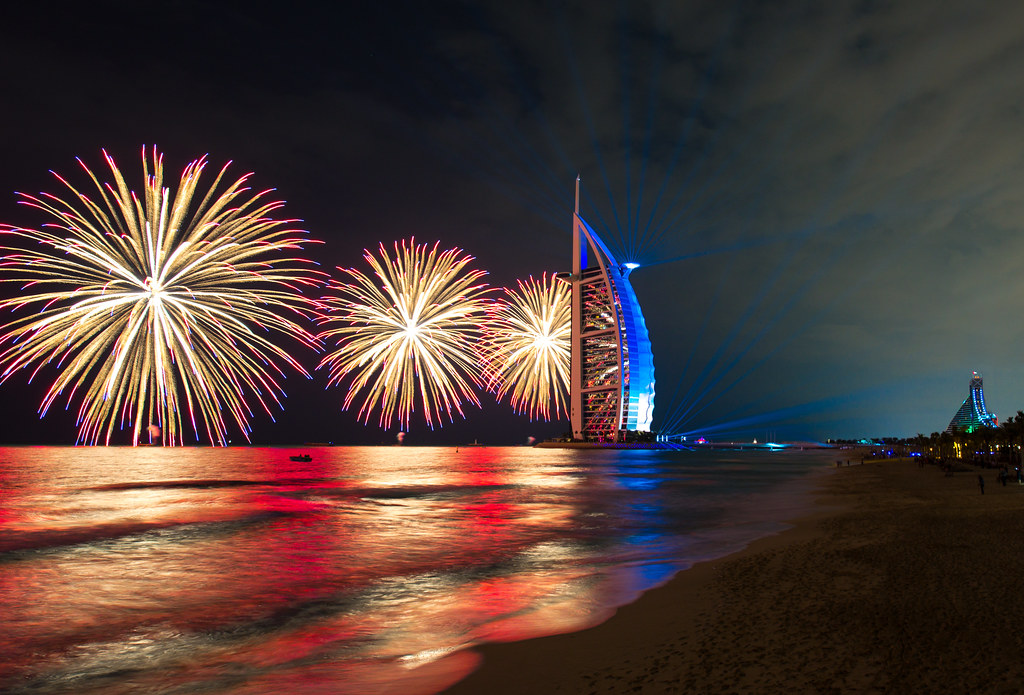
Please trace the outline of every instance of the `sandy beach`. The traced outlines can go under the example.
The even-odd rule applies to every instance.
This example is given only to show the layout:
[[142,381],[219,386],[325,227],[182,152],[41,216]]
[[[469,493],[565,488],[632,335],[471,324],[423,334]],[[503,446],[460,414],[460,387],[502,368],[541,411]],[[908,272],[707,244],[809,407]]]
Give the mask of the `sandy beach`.
[[449,695],[521,693],[1021,693],[1024,686],[1024,485],[998,486],[995,471],[985,471],[985,495],[979,493],[978,470],[947,477],[938,468],[911,461],[889,461],[841,468],[822,478],[817,512],[780,535],[760,540],[738,554],[696,566],[623,608],[605,623],[585,631],[514,643],[483,645],[481,668],[446,691]]

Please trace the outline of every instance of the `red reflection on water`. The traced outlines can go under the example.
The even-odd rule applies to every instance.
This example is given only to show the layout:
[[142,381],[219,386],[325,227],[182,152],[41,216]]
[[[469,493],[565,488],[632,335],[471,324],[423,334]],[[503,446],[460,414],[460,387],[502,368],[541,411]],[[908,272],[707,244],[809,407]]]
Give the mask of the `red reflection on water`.
[[[375,693],[401,682],[405,692],[427,692],[444,686],[472,667],[476,659],[460,650],[479,641],[519,639],[582,628],[604,615],[608,586],[580,565],[572,539],[576,510],[563,492],[574,481],[544,474],[533,461],[509,450],[473,449],[448,458],[430,450],[315,448],[312,462],[290,462],[287,449],[191,450],[116,450],[3,450],[0,538],[19,537],[25,550],[1,555],[0,592],[0,683],[31,683],[36,692],[58,692],[68,682],[110,691],[176,687],[231,692],[301,692],[319,687]],[[106,674],[103,681],[90,681],[87,674]]]

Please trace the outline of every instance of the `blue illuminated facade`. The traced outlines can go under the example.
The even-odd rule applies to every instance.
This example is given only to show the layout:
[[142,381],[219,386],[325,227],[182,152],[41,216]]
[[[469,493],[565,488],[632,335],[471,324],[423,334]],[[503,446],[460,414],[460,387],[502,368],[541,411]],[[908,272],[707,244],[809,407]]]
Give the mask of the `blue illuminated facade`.
[[980,427],[998,427],[998,422],[996,416],[988,411],[985,403],[982,378],[977,372],[973,372],[969,394],[947,427],[946,432],[952,432],[958,430],[969,433]]
[[574,438],[578,440],[619,442],[629,438],[629,432],[649,432],[653,416],[655,383],[653,356],[648,332],[639,303],[627,276],[634,267],[620,264],[597,234],[579,215],[577,182],[577,201],[574,216],[573,243],[573,270],[569,278],[572,285],[572,354],[570,384],[570,412]]

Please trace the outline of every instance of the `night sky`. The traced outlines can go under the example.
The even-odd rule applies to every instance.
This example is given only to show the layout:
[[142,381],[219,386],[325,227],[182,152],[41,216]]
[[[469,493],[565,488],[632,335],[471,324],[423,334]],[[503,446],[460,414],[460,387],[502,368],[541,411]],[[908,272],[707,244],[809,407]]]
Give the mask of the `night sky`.
[[[164,152],[172,183],[186,163],[206,153],[216,168],[230,159],[235,176],[255,171],[254,187],[273,187],[319,244],[307,249],[324,267],[363,266],[362,250],[410,236],[468,250],[495,286],[569,267],[574,180],[582,176],[581,212],[617,254],[644,265],[631,276],[650,330],[656,365],[655,429],[725,439],[794,440],[925,434],[944,429],[966,395],[972,370],[983,374],[989,408],[1002,419],[1024,407],[1024,272],[1024,111],[1024,3],[968,1],[700,2],[374,2],[288,3],[23,3],[2,10],[0,222],[31,227],[46,221],[38,212],[17,204],[15,192],[61,192],[49,169],[84,183],[74,157],[102,169],[101,147],[112,153],[133,187],[141,185],[140,147],[155,144]],[[311,381],[290,373],[284,412],[252,419],[253,443],[393,443],[395,436],[340,410],[344,393],[317,371]],[[569,422],[531,423],[485,393],[464,419],[432,432],[417,420],[407,443],[518,443],[567,431]],[[36,411],[47,371],[35,385],[18,376],[0,386],[5,416],[0,441],[73,443],[73,416],[58,410],[40,421]],[[297,355],[311,372],[320,358],[311,351]]]

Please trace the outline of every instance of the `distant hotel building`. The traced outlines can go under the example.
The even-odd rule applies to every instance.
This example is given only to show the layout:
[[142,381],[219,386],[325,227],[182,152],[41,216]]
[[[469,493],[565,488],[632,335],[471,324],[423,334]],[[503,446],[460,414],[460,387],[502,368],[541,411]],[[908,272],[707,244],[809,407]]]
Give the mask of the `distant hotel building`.
[[946,428],[947,433],[956,430],[964,431],[969,433],[981,426],[990,427],[998,427],[998,421],[995,415],[987,411],[984,396],[982,378],[977,372],[973,372],[969,394]]
[[579,215],[579,181],[577,177],[575,207],[573,219],[573,258],[571,275],[561,277],[572,284],[572,317],[570,391],[570,414],[574,440],[620,442],[630,438],[629,432],[650,432],[654,406],[654,368],[651,344],[640,306],[627,277],[635,264],[620,265],[597,234]]

